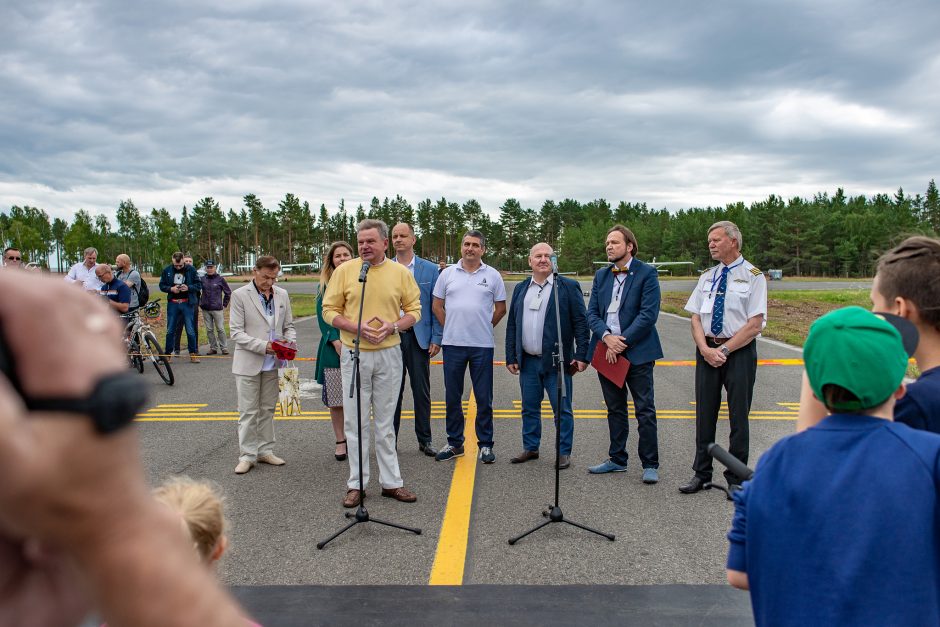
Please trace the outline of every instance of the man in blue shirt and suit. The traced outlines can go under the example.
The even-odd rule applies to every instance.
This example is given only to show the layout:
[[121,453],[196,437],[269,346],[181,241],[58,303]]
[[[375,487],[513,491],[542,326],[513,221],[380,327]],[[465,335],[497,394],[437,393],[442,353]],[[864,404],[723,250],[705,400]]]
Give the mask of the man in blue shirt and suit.
[[593,474],[626,471],[628,459],[626,448],[628,433],[628,389],[633,398],[639,433],[638,451],[643,470],[643,483],[653,484],[658,482],[658,443],[653,381],[654,361],[664,356],[656,328],[660,305],[660,289],[657,270],[635,258],[638,246],[634,234],[623,225],[615,225],[607,233],[605,246],[608,259],[612,265],[601,269],[595,274],[587,314],[588,322],[593,333],[588,353],[589,360],[601,341],[609,363],[614,363],[621,354],[631,363],[623,388],[619,387],[599,373],[599,379],[607,407],[610,436],[609,459],[588,469]]
[[[440,271],[437,265],[414,254],[416,239],[413,227],[406,223],[398,223],[392,230],[392,244],[396,252],[394,260],[408,268],[412,273],[420,291],[421,318],[417,324],[401,333],[401,346],[404,374],[408,375],[412,391],[415,417],[415,431],[420,451],[430,457],[435,457],[438,451],[433,447],[430,423],[431,404],[430,395],[430,361],[441,349],[442,327],[431,311],[433,299],[432,293]],[[397,437],[399,431],[405,380],[403,375],[399,397],[394,417],[394,428]]]
[[560,441],[558,465],[561,470],[569,467],[573,441],[572,384],[572,371],[583,372],[587,366],[587,346],[590,334],[580,285],[576,281],[559,276],[557,290],[555,288],[551,258],[554,253],[548,243],[538,243],[531,248],[529,259],[532,275],[516,286],[511,297],[505,340],[506,366],[512,374],[519,374],[522,398],[523,452],[511,459],[511,463],[522,463],[538,458],[541,430],[541,401],[547,391],[553,411],[556,411],[558,365],[553,359],[558,339],[558,321],[555,315],[556,291],[559,296],[565,395],[560,414]]

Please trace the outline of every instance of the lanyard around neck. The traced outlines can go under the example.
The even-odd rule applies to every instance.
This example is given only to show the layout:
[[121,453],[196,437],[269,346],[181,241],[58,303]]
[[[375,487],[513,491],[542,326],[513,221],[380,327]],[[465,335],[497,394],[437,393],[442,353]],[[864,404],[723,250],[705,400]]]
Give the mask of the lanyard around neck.
[[[719,271],[723,269],[717,266],[714,272],[713,271],[712,285],[709,292],[712,292],[716,289],[717,285],[716,279]],[[729,275],[731,270],[743,264],[744,260],[742,257],[741,261],[731,266],[724,266],[727,268]]]

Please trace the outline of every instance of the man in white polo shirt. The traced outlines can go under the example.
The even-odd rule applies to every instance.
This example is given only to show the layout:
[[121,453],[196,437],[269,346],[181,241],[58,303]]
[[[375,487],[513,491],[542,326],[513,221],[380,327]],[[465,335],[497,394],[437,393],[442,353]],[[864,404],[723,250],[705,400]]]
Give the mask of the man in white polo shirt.
[[485,237],[479,230],[471,230],[464,235],[462,243],[462,258],[458,263],[443,270],[434,287],[432,311],[443,327],[442,345],[446,408],[446,427],[448,443],[435,457],[439,462],[464,455],[464,416],[462,406],[465,373],[469,364],[472,386],[477,405],[476,432],[481,461],[488,464],[496,461],[493,451],[493,422],[492,399],[494,342],[493,329],[506,314],[506,293],[502,277],[496,269],[481,262],[485,250]]

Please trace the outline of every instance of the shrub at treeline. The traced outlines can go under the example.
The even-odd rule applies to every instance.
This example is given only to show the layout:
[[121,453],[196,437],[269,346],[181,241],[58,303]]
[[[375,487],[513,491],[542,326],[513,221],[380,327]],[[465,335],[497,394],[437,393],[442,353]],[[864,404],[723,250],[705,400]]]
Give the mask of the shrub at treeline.
[[646,205],[621,202],[615,207],[603,199],[584,203],[568,199],[559,202],[548,200],[538,210],[522,207],[516,199],[508,199],[498,210],[498,219],[494,221],[475,199],[463,203],[423,200],[415,208],[400,196],[348,211],[342,200],[332,213],[322,204],[317,211],[290,193],[271,210],[253,193],[244,197],[244,206],[225,211],[209,196],[175,216],[164,208],[141,212],[130,199],[119,203],[116,230],[106,215],[79,210],[70,224],[58,218],[52,221],[43,209],[15,206],[0,216],[0,242],[18,246],[28,259],[43,263],[48,253],[61,267],[80,259],[84,247],[95,246],[104,261],[126,251],[143,270],[157,271],[176,249],[193,252],[197,262],[212,257],[230,269],[254,252],[276,255],[283,263],[318,263],[329,242],[340,239],[355,243],[355,224],[362,219],[375,216],[391,225],[402,220],[417,227],[419,255],[435,260],[459,258],[461,235],[469,228],[478,228],[488,236],[488,262],[502,270],[526,270],[528,249],[536,241],[547,241],[557,248],[562,271],[593,272],[592,261],[604,259],[603,244],[606,231],[613,223],[624,223],[637,234],[640,259],[693,261],[695,270],[711,266],[705,242],[707,227],[719,220],[732,220],[743,229],[746,256],[762,269],[780,268],[788,275],[870,276],[879,254],[907,235],[921,233],[934,235],[940,232],[940,200],[936,184],[931,179],[925,195],[907,196],[900,188],[895,195],[847,197],[841,188],[832,196],[822,192],[811,199],[774,197],[747,206],[741,202],[724,207],[692,208],[673,212],[649,209]]

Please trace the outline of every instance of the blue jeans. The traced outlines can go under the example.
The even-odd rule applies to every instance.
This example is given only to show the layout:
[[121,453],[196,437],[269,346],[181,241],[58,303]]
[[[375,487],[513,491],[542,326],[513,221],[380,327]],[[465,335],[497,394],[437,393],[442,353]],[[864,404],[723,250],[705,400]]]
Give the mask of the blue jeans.
[[[538,451],[540,445],[541,429],[541,402],[547,392],[553,413],[556,411],[557,395],[557,370],[553,369],[546,373],[542,371],[542,358],[523,354],[520,372],[520,381],[522,400],[522,426],[523,446],[526,451]],[[572,377],[566,373],[564,377],[564,391],[568,394],[564,397],[560,417],[560,455],[571,455],[573,441],[573,418],[571,397],[572,387]]]
[[165,352],[169,354],[179,350],[176,337],[176,330],[181,318],[185,326],[187,336],[188,352],[192,354],[198,353],[198,343],[194,323],[194,314],[195,305],[190,303],[176,303],[169,301],[167,303],[167,331]]
[[462,399],[464,388],[464,377],[468,364],[475,399],[477,405],[476,426],[476,434],[479,447],[493,447],[493,414],[492,407],[493,385],[493,367],[492,363],[494,352],[493,347],[475,347],[444,345],[442,349],[446,408],[446,426],[448,445],[456,447],[463,445],[465,420],[462,405]]

